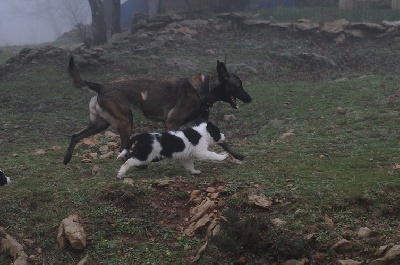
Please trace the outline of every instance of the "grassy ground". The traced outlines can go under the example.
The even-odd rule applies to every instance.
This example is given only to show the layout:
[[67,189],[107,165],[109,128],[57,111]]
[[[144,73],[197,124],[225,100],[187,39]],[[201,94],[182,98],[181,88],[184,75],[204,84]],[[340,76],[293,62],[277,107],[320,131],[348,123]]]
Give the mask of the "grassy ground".
[[[382,61],[367,64],[363,52],[376,51],[370,58],[390,58],[385,63],[398,61],[397,45],[383,56],[380,42],[351,54],[359,59],[350,73],[351,65],[344,59],[355,47],[330,47],[329,51],[309,44],[308,39],[298,39],[296,43],[291,42],[291,37],[265,32],[268,41],[262,38],[249,40],[249,32],[239,37],[237,32],[218,37],[227,42],[222,48],[211,42],[204,42],[195,47],[178,47],[206,70],[214,67],[203,53],[205,47],[215,48],[219,56],[229,51],[232,62],[253,63],[267,58],[270,51],[303,49],[316,50],[342,62],[343,70],[323,73],[308,69],[280,68],[283,72],[266,70],[253,77],[246,78],[245,89],[255,98],[251,104],[241,105],[237,112],[222,104],[214,107],[212,120],[218,123],[236,149],[247,155],[243,163],[195,163],[203,173],[197,178],[190,176],[175,162],[165,161],[150,166],[148,170],[131,169],[130,174],[136,186],[126,185],[115,177],[121,162],[114,159],[95,160],[90,163],[80,163],[87,150],[98,151],[99,146],[78,146],[70,164],[64,167],[62,160],[70,135],[84,127],[88,120],[87,105],[91,94],[71,87],[65,69],[67,57],[45,64],[26,67],[15,72],[2,79],[0,99],[0,120],[1,168],[12,177],[13,185],[0,189],[0,225],[18,240],[31,239],[35,242],[27,248],[27,253],[36,255],[36,264],[75,264],[87,253],[90,264],[187,264],[204,241],[203,236],[190,237],[182,236],[179,227],[184,226],[189,207],[181,207],[177,216],[168,217],[172,205],[189,201],[188,192],[223,182],[225,205],[218,210],[228,221],[223,223],[224,237],[213,238],[198,264],[245,262],[252,264],[277,264],[290,258],[308,257],[312,264],[328,264],[338,257],[329,248],[343,237],[356,242],[350,257],[357,260],[368,260],[379,246],[400,241],[399,227],[400,197],[398,130],[400,105],[399,80],[396,68],[371,74]],[[60,251],[56,243],[56,230],[62,219],[74,213],[78,215],[88,235],[88,247],[82,252],[69,250]],[[128,73],[145,68],[151,74],[160,71],[169,72],[160,64],[149,62],[144,55],[135,57],[126,68]],[[267,196],[275,202],[269,210],[263,210],[250,205],[246,197],[252,193]],[[105,80],[115,76],[115,70],[96,69],[82,73],[89,80]],[[149,188],[149,184],[163,178],[172,179],[175,184],[165,189]],[[368,227],[375,232],[369,239],[357,239],[352,235],[361,227]],[[139,128],[161,130],[161,125],[155,125],[137,116],[135,122]],[[234,114],[236,118],[233,124],[225,124],[220,117],[224,114]],[[282,227],[273,226],[270,222],[275,217],[288,222]],[[160,58],[176,55],[170,48],[159,54]],[[0,254],[0,264],[10,264],[11,258]],[[305,242],[302,237],[313,233],[314,242]],[[46,155],[33,155],[36,149],[46,149]],[[318,82],[309,82],[315,75],[319,76]]]

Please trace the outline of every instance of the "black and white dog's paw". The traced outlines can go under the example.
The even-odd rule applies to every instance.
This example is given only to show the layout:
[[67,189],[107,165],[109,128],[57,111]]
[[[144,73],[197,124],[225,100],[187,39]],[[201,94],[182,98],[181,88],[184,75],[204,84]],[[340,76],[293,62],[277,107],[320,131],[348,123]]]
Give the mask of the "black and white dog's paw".
[[10,184],[11,182],[10,178],[6,176],[5,175],[0,169],[0,186],[4,186]]

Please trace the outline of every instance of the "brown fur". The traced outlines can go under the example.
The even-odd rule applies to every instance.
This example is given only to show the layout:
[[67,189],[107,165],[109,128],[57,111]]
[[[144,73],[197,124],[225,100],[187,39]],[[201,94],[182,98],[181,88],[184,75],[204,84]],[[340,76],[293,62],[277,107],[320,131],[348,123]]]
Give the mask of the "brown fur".
[[69,65],[69,73],[75,87],[87,87],[98,94],[91,99],[89,106],[90,112],[90,123],[86,128],[72,136],[64,158],[64,164],[70,163],[75,145],[82,139],[98,133],[111,126],[117,130],[121,139],[121,149],[124,148],[132,133],[132,109],[139,109],[147,119],[165,122],[165,130],[176,130],[182,125],[195,120],[208,120],[209,108],[217,101],[229,102],[232,108],[237,108],[233,98],[237,98],[246,103],[251,102],[251,97],[244,91],[241,81],[236,75],[228,73],[223,63],[217,61],[217,73],[209,73],[208,75],[198,74],[188,78],[178,78],[172,77],[162,78],[148,77],[120,78],[103,85],[83,80],[80,76],[75,65],[73,57],[71,57]]

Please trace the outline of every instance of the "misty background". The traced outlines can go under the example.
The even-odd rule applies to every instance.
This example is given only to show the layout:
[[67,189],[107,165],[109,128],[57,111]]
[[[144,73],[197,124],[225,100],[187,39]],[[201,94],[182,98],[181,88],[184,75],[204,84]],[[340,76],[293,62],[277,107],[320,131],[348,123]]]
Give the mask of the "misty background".
[[72,30],[77,23],[90,24],[92,19],[89,4],[87,0],[0,0],[0,46],[31,44],[45,43],[54,41],[65,32]]

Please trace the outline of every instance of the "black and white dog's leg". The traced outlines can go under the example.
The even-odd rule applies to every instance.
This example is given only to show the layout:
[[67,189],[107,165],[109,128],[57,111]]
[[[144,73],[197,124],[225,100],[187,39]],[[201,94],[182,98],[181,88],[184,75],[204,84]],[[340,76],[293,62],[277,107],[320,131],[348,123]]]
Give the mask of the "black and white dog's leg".
[[0,170],[0,186],[5,186],[10,184],[11,182],[10,178],[8,177]]
[[126,161],[125,162],[120,168],[117,175],[118,178],[122,178],[124,177],[126,173],[129,169],[130,168],[134,166],[140,166],[147,165],[147,162],[141,161],[135,158],[131,157]]
[[232,149],[226,141],[222,143],[218,143],[224,150],[230,154],[236,159],[241,160],[241,161],[244,160],[245,156],[242,154],[235,152],[237,151],[232,150]]
[[202,172],[198,170],[197,171],[194,167],[194,164],[192,159],[186,159],[184,160],[180,160],[181,164],[185,167],[186,170],[193,174],[199,174]]
[[207,150],[197,154],[199,159],[202,160],[211,160],[222,161],[226,159],[228,155],[226,154],[220,154],[210,151]]

